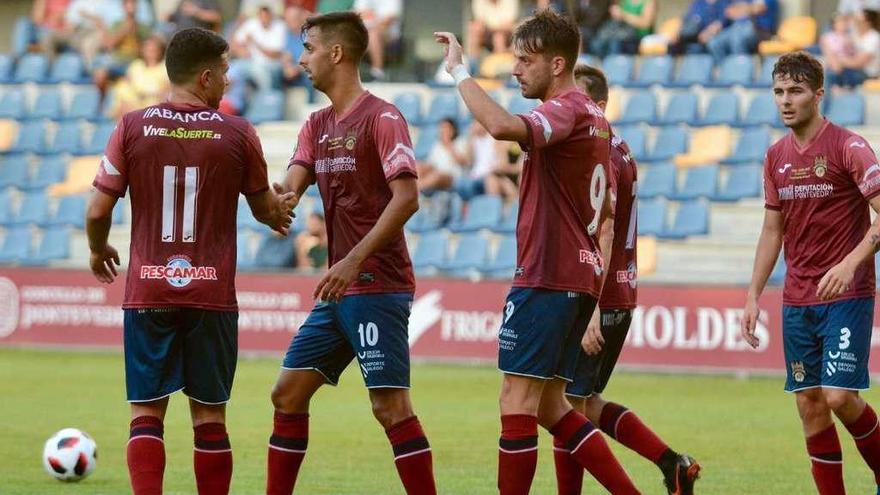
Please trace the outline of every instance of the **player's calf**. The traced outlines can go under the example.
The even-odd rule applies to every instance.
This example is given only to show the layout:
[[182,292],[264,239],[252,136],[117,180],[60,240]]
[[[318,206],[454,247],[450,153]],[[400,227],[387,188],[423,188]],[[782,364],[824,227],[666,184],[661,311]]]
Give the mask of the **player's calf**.
[[370,390],[373,413],[377,420],[384,428],[392,448],[396,467],[407,494],[431,495],[436,494],[433,472],[431,448],[420,422],[413,412],[408,390],[397,388],[376,388]]
[[133,495],[154,495],[161,494],[165,467],[164,428],[162,421],[158,416],[136,416],[130,423],[130,437],[127,444],[126,455]]
[[309,370],[290,370],[284,369],[280,374],[271,394],[271,398],[275,411],[273,419],[273,430],[269,440],[267,462],[267,487],[266,491],[268,495],[290,495],[293,491],[301,465],[307,450],[309,422],[308,408],[311,397],[325,381],[320,373]]

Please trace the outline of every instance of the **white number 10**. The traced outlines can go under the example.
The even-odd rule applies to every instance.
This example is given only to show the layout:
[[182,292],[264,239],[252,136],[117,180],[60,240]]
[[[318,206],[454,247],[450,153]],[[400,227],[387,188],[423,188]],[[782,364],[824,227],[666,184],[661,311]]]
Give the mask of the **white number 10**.
[[[178,183],[177,178],[178,167],[173,165],[163,167],[162,227],[162,242],[174,242],[178,216],[176,212]],[[181,221],[182,227],[182,242],[192,243],[196,241],[195,223],[196,215],[196,206],[198,191],[198,167],[184,167],[184,186],[183,209]]]
[[606,192],[606,184],[607,182],[603,166],[602,164],[597,164],[592,175],[589,194],[591,205],[595,212],[593,219],[587,227],[587,231],[590,236],[596,234],[598,227]]

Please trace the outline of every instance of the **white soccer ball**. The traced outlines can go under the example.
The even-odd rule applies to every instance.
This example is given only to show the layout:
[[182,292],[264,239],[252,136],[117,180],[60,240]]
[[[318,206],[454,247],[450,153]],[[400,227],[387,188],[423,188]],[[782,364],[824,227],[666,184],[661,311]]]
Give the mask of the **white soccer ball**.
[[85,478],[95,469],[97,453],[95,441],[87,434],[75,428],[65,428],[56,433],[46,441],[43,453],[43,465],[47,472],[56,479],[63,481],[78,481]]

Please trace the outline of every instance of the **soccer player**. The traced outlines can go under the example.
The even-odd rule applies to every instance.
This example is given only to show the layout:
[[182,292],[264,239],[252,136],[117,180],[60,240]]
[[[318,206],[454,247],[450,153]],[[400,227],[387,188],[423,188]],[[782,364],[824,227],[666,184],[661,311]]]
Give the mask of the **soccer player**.
[[255,130],[246,120],[216,111],[227,84],[228,44],[222,37],[198,27],[179,31],[167,46],[166,67],[172,86],[169,101],[124,115],[112,134],[99,167],[87,215],[87,231],[91,253],[90,268],[99,281],[110,284],[117,275],[118,253],[108,242],[113,207],[130,190],[132,217],[130,260],[123,305],[126,385],[132,416],[127,456],[133,494],[161,494],[165,463],[163,422],[170,395],[181,389],[188,396],[194,430],[194,470],[199,495],[227,494],[232,472],[232,453],[225,426],[225,405],[230,397],[237,356],[237,307],[234,282],[236,257],[236,215],[239,193],[245,194],[254,216],[284,236],[288,231],[294,195],[278,195],[268,187],[266,166]]
[[639,493],[610,450],[602,435],[583,414],[573,409],[564,396],[566,384],[572,380],[581,347],[581,340],[601,290],[604,264],[598,238],[602,217],[608,214],[607,176],[610,148],[610,131],[601,109],[574,84],[573,71],[580,44],[579,30],[572,21],[549,10],[540,10],[517,26],[512,39],[517,60],[513,72],[525,97],[539,99],[544,103],[525,115],[511,115],[486,94],[469,75],[462,61],[460,44],[450,32],[435,33],[438,42],[446,45],[446,69],[453,75],[462,98],[474,116],[495,139],[519,142],[526,154],[520,189],[520,207],[517,228],[517,266],[512,287],[506,302],[499,337],[499,368],[504,374],[500,397],[501,435],[499,443],[498,485],[501,495],[528,494],[536,469],[538,424],[549,430],[557,441],[608,490],[616,494]]
[[742,323],[742,335],[753,348],[760,344],[754,330],[759,316],[758,301],[783,245],[787,270],[783,293],[782,328],[787,374],[785,390],[794,393],[802,424],[815,483],[821,495],[844,494],[841,448],[832,416],[832,411],[854,438],[857,447],[880,486],[880,431],[875,411],[858,394],[869,387],[868,363],[873,323],[875,280],[873,257],[880,244],[880,220],[870,223],[868,205],[880,211],[880,165],[866,139],[825,119],[818,110],[824,96],[822,64],[806,52],[784,54],[773,67],[773,92],[783,123],[792,131],[768,149],[764,169],[765,212]]
[[267,494],[291,494],[308,442],[309,404],[314,393],[325,383],[335,385],[344,369],[355,356],[368,389],[374,415],[388,436],[400,478],[408,494],[430,495],[435,493],[431,449],[410,400],[410,367],[408,340],[408,322],[414,290],[414,277],[402,227],[418,208],[416,165],[406,122],[396,107],[364,90],[357,69],[368,47],[368,33],[357,13],[340,12],[310,17],[303,27],[305,41],[300,63],[316,88],[328,96],[332,105],[310,115],[301,130],[283,187],[298,198],[310,183],[317,182],[323,200],[329,245],[329,270],[315,288],[316,305],[290,344],[271,398],[275,408],[273,432],[269,441]]
[[[584,336],[583,345],[586,352],[579,359],[573,381],[567,385],[566,394],[574,409],[582,412],[605,433],[656,464],[664,475],[664,482],[669,493],[680,495],[693,493],[693,485],[701,467],[688,456],[676,453],[631,411],[622,405],[607,401],[601,396],[613,371],[627,335],[637,299],[637,166],[625,141],[619,135],[612,135],[612,146],[608,170],[612,216],[602,223],[600,237],[602,251],[612,253],[599,302],[600,311],[594,311]],[[556,439],[553,446],[559,494],[581,494],[583,470],[571,457],[570,452]],[[604,74],[598,69],[579,63],[574,72],[576,84],[604,111],[608,100],[608,85]]]

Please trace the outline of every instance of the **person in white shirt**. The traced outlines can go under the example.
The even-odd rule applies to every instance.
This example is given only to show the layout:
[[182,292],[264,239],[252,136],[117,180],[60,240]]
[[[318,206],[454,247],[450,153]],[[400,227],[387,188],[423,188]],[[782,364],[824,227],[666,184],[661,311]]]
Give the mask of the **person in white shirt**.
[[453,119],[445,119],[440,122],[438,138],[434,144],[425,162],[417,163],[418,181],[419,191],[442,190],[450,190],[453,186],[455,181],[461,177],[468,162],[467,142],[458,136],[458,127]]
[[829,84],[832,88],[860,86],[867,78],[880,77],[880,11],[864,9],[856,13],[853,22],[854,31],[852,40],[855,50],[851,55],[840,55],[827,57],[826,62],[829,68],[827,79]]
[[355,0],[353,10],[361,15],[368,30],[369,37],[368,44],[368,55],[371,66],[370,75],[376,80],[387,80],[384,68],[384,53],[386,44],[398,40],[401,35],[401,23],[403,15],[403,5],[402,0]]
[[286,28],[284,23],[276,17],[270,6],[264,5],[259,8],[257,16],[245,20],[233,35],[232,44],[233,53],[239,58],[233,62],[237,66],[236,71],[253,80],[259,91],[279,87],[280,83],[282,64],[281,60],[286,39]]
[[519,15],[519,0],[472,0],[472,14],[473,18],[468,25],[467,49],[466,54],[473,59],[478,60],[484,47],[491,49],[497,46],[507,46],[512,32]]

